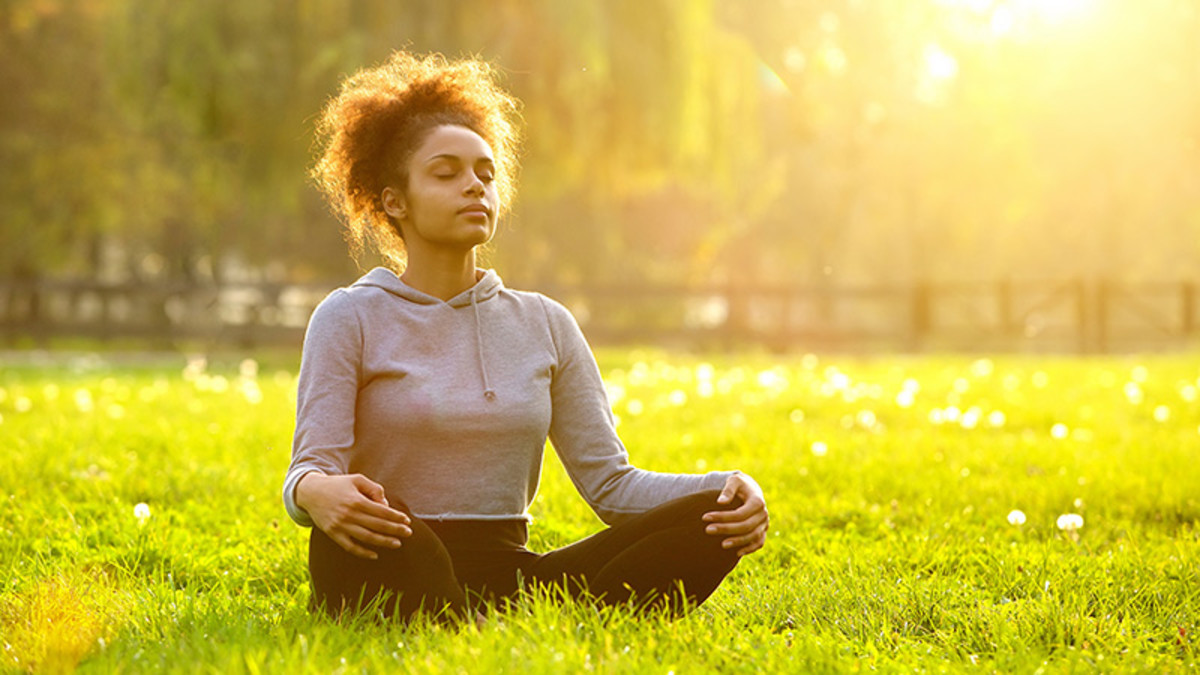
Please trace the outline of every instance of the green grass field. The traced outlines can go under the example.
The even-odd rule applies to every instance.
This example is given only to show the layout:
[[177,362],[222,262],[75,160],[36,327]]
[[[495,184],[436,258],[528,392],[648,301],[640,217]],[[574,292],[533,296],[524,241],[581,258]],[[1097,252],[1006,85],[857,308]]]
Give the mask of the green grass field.
[[[331,622],[307,614],[306,531],[288,522],[277,495],[290,453],[295,381],[294,360],[112,363],[101,358],[56,357],[48,364],[10,355],[0,366],[0,654],[4,669],[37,671],[342,672],[706,672],[985,671],[1190,671],[1200,665],[1200,364],[1190,355],[1085,360],[1053,357],[943,358],[692,357],[651,351],[605,351],[600,356],[623,437],[637,465],[672,472],[738,467],[756,477],[768,495],[773,524],[766,550],[745,559],[707,604],[677,623],[530,596],[480,629]],[[535,502],[532,549],[564,545],[599,526],[549,453],[541,492]]]

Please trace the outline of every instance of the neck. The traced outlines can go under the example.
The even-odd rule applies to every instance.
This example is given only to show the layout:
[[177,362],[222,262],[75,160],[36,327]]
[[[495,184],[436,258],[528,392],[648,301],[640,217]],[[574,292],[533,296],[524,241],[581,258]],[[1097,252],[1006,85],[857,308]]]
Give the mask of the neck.
[[472,287],[477,282],[476,273],[476,260],[474,248],[466,255],[441,255],[430,252],[423,252],[414,256],[415,251],[409,251],[407,264],[401,278],[408,286],[444,301],[451,299]]

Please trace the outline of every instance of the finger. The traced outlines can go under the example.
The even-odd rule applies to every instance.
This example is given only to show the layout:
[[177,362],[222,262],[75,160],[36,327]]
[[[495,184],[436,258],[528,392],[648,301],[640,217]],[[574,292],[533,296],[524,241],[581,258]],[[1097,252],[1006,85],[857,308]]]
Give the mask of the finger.
[[406,538],[412,535],[413,532],[410,526],[398,523],[394,521],[379,518],[365,514],[360,514],[356,517],[352,518],[349,522],[374,532],[388,536]]
[[358,543],[362,545],[393,549],[399,548],[403,545],[399,538],[390,536],[386,534],[378,532],[356,524],[351,524],[344,527],[343,531]]
[[748,519],[753,514],[757,512],[765,512],[765,503],[760,499],[752,497],[740,506],[734,509],[714,511],[705,514],[703,518],[708,522],[728,522]]
[[712,523],[722,523],[737,522],[746,520],[753,516],[756,510],[745,507],[739,507],[738,509],[734,509],[722,511],[716,511],[705,514],[705,521]]
[[329,535],[341,547],[348,552],[358,557],[371,560],[378,560],[378,554],[360,545],[348,535],[341,533]]
[[737,551],[737,556],[744,556],[755,552],[762,549],[765,544],[765,537],[764,539],[753,543]]
[[385,520],[408,526],[412,522],[410,516],[404,512],[374,501],[364,500],[357,504],[358,510],[363,513]]
[[765,530],[760,527],[745,535],[730,537],[722,541],[722,546],[727,549],[734,548],[742,548],[762,540],[765,536]]
[[752,531],[762,526],[769,521],[765,512],[760,511],[751,515],[743,520],[730,522],[716,523],[709,524],[706,528],[706,533],[715,535],[732,534],[744,534]]

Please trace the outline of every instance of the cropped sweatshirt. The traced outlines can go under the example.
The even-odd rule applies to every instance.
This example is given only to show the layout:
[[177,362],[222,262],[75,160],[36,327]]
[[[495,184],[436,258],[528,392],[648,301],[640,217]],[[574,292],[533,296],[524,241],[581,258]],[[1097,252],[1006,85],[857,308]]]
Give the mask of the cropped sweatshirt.
[[315,309],[306,332],[299,378],[296,423],[291,462],[283,487],[283,500],[291,518],[305,527],[313,524],[309,515],[295,504],[294,489],[302,476],[314,470],[328,475],[360,473],[384,486],[387,497],[404,501],[415,516],[426,519],[523,520],[538,488],[543,451],[548,437],[579,493],[602,520],[610,524],[680,496],[722,486],[733,472],[677,474],[646,471],[632,466],[617,433],[597,364],[574,318],[563,306],[539,294],[508,290],[494,271],[479,272],[476,285],[447,302],[412,288],[387,269],[377,267],[347,288],[335,290]]

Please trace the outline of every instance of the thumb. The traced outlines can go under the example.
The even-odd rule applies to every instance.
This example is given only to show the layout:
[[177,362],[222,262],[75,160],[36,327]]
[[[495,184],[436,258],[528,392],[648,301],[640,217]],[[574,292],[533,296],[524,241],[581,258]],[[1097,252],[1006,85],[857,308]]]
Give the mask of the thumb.
[[361,493],[369,499],[375,502],[388,505],[383,486],[361,475],[356,475],[355,479],[355,483]]
[[731,477],[727,482],[717,500],[719,504],[726,504],[730,502],[737,492],[737,486],[733,477]]

